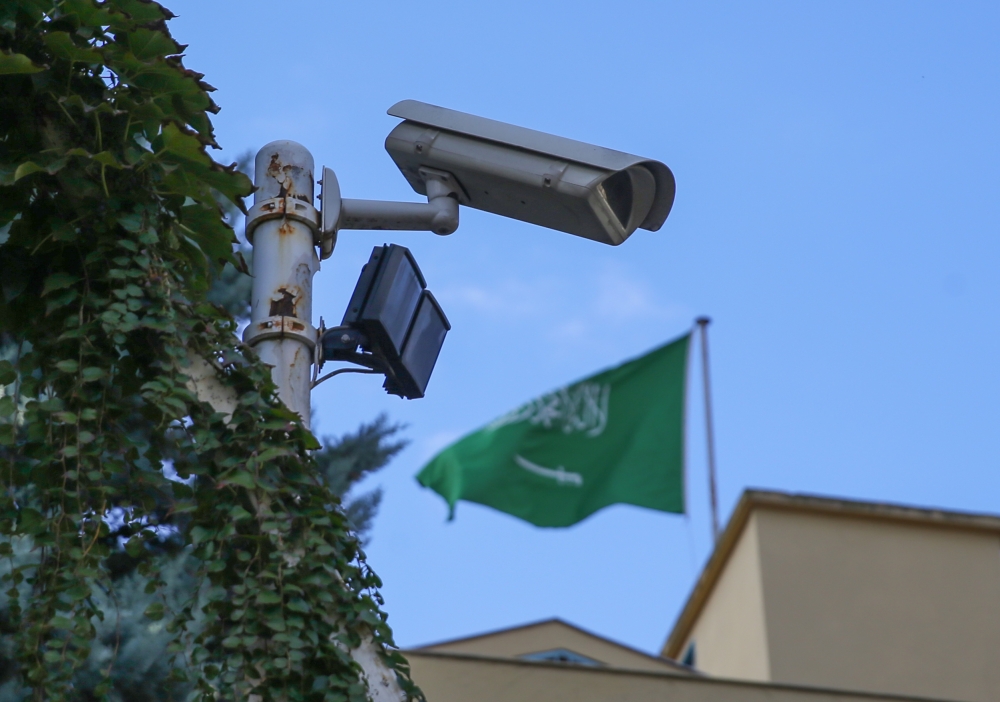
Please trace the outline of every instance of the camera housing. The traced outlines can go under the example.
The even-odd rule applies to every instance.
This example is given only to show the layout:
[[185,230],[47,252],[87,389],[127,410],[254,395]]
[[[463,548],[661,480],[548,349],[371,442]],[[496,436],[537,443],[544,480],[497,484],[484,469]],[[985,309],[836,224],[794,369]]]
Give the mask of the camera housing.
[[620,244],[639,228],[656,232],[666,220],[674,200],[676,182],[669,168],[660,162],[412,100],[404,100],[392,106],[387,114],[404,119],[386,137],[385,148],[414,191],[427,196],[427,168],[451,174],[460,187],[455,197],[463,205],[613,245]]

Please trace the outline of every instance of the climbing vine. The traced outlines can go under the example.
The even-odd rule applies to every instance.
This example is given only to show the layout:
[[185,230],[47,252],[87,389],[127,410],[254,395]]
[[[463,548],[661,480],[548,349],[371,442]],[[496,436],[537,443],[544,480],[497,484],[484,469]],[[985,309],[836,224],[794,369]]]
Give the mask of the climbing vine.
[[[410,696],[417,696],[404,659],[394,650],[377,590],[380,585],[309,453],[320,444],[279,401],[267,367],[236,339],[233,317],[205,299],[211,281],[225,263],[241,266],[217,201],[222,197],[240,206],[253,187],[242,173],[214,162],[206,149],[217,148],[209,115],[217,111],[201,75],[184,67],[180,47],[168,32],[169,11],[148,0],[7,0],[0,4],[0,338],[4,352],[0,361],[0,569],[20,695],[34,700],[77,700],[84,694],[75,675],[87,662],[112,584],[107,562],[123,547],[147,581],[146,619],[171,631],[172,678],[178,690],[202,700],[365,700],[366,680],[350,653],[370,640]],[[142,556],[163,529],[181,534],[193,564],[197,596],[179,603],[163,595],[159,560]],[[199,399],[192,378],[206,365],[235,400],[224,412]],[[111,659],[86,695],[107,699]],[[110,538],[112,516],[132,527],[123,543]]]

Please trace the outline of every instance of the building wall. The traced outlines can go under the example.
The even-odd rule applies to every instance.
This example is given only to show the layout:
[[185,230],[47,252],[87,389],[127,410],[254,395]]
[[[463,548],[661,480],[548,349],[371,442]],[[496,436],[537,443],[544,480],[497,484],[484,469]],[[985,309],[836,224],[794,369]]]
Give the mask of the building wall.
[[760,563],[758,524],[756,515],[751,515],[745,528],[687,640],[681,649],[681,657],[693,641],[695,649],[695,668],[712,676],[762,681],[770,680],[770,663],[768,655],[767,632]]
[[[757,595],[745,596],[748,609],[766,611],[766,632],[771,681],[961,700],[1000,700],[1000,535],[995,533],[792,511],[757,509],[754,513],[763,587],[763,608],[755,602]],[[756,587],[746,565],[733,561],[727,569],[742,574],[750,590]],[[731,593],[722,609],[730,610],[738,604]],[[729,656],[733,645],[718,648]]]

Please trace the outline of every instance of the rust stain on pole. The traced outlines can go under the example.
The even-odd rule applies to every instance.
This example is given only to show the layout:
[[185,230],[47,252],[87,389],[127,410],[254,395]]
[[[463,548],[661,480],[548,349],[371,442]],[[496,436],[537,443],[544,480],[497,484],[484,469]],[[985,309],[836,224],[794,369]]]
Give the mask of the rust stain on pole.
[[296,308],[299,295],[285,287],[280,287],[271,298],[269,316],[276,316],[297,317]]
[[[274,180],[280,187],[276,197],[290,197],[308,202],[312,199],[313,180],[311,171],[295,165],[283,163],[279,153],[274,153],[270,155],[270,160],[266,172],[266,176]],[[308,194],[301,189],[296,187],[296,181],[304,177],[308,178]]]

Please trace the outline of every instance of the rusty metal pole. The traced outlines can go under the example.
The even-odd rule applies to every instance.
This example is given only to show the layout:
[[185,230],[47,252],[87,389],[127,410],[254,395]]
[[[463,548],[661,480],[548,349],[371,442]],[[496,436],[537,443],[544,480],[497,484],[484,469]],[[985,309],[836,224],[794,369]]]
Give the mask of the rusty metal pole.
[[253,275],[250,324],[244,334],[244,340],[254,348],[265,363],[272,366],[272,375],[282,401],[301,417],[307,428],[310,422],[310,395],[317,331],[312,324],[312,281],[320,263],[315,249],[318,218],[313,204],[314,186],[314,160],[309,151],[297,142],[283,140],[270,143],[261,149],[256,156],[254,205],[247,218],[247,238],[253,246]]

